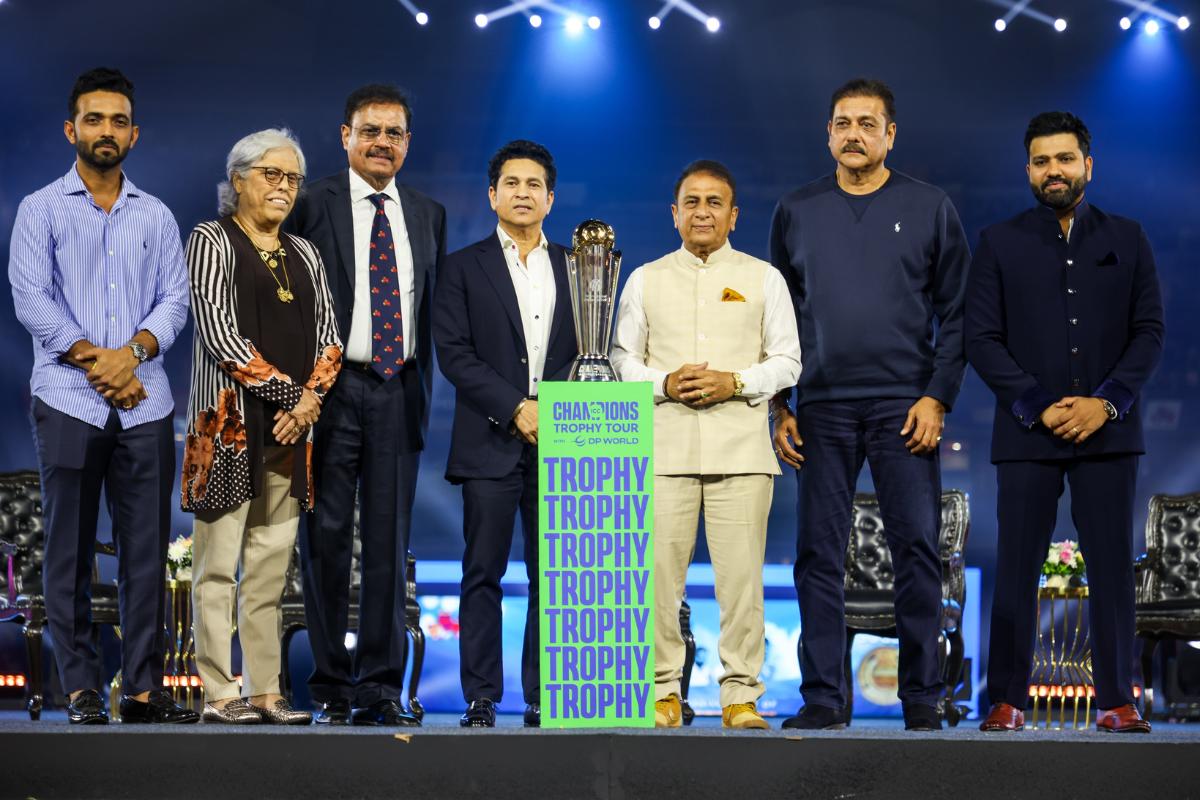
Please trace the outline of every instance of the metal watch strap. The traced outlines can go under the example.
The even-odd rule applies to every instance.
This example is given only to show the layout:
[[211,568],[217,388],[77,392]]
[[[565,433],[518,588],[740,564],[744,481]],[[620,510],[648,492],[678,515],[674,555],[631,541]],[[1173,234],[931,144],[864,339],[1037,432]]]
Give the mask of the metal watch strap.
[[127,345],[132,351],[139,363],[145,363],[149,358],[149,354],[145,347],[141,344],[135,341],[131,341]]
[[1109,421],[1116,421],[1119,415],[1117,410],[1113,404],[1108,400],[1103,398],[1099,398],[1101,401],[1104,409]]
[[732,375],[734,383],[733,396],[739,396],[743,393],[745,386],[739,372],[733,372]]

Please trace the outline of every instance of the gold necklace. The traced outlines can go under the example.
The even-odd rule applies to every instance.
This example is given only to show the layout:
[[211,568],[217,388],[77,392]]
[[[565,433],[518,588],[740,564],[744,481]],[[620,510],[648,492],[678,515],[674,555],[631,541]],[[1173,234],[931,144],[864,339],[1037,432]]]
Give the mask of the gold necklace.
[[[276,295],[281,302],[288,303],[294,301],[294,295],[290,288],[290,277],[286,268],[286,252],[281,242],[276,250],[270,251],[262,249],[255,241],[251,234],[235,215],[231,216],[235,223],[245,234],[255,248],[277,285]],[[286,288],[280,281],[275,271],[276,267],[281,267],[287,284]]]

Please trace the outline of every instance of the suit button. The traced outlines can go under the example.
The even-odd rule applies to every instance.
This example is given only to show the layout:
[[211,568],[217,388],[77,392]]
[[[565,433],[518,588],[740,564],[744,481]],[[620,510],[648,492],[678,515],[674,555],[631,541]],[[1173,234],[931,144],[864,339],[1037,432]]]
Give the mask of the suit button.
[[1078,292],[1073,287],[1067,289],[1067,293],[1070,295],[1074,295]]
[[527,363],[527,358],[523,357],[521,358],[520,359],[520,363],[525,364]]
[[1080,379],[1075,378],[1071,380],[1071,384],[1072,388],[1078,388],[1080,385]]
[[1069,321],[1072,326],[1077,326],[1079,321],[1078,322],[1078,318],[1071,318]]
[[[1072,266],[1073,264],[1073,260],[1071,259],[1067,259],[1066,261],[1066,265],[1068,266]],[[1060,238],[1062,238],[1061,235]]]
[[1070,351],[1072,355],[1077,355],[1080,349],[1076,346],[1070,347]]

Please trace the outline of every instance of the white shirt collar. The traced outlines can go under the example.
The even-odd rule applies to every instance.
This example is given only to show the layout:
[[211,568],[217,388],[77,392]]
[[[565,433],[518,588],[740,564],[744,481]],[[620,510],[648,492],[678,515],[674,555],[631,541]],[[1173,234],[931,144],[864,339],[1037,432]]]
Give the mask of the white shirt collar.
[[[496,229],[502,248],[506,250],[516,245],[515,241],[503,228],[499,223]],[[540,234],[540,239],[537,247],[544,250],[548,250],[548,241],[543,228]]]
[[[349,183],[352,202],[357,202],[378,193],[376,189],[369,184],[351,168],[349,172]],[[392,201],[399,204],[400,200],[394,177],[382,191]]]

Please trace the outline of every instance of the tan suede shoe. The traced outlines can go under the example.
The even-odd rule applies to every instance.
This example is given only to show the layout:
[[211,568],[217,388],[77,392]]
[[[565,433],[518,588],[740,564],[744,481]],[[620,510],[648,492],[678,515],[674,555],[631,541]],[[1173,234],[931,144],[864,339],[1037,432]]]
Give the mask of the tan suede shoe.
[[682,726],[682,711],[681,700],[678,694],[673,693],[662,699],[655,702],[655,728],[676,728]]
[[755,702],[748,703],[736,703],[725,706],[722,711],[722,727],[737,729],[769,729],[769,724],[757,711]]

